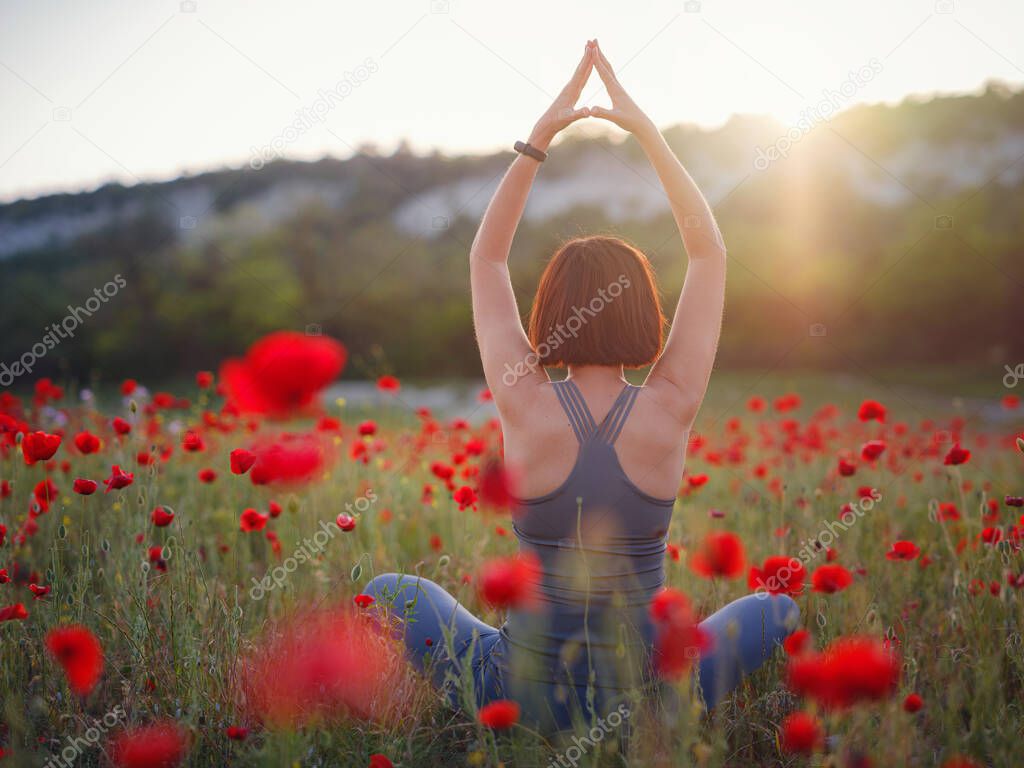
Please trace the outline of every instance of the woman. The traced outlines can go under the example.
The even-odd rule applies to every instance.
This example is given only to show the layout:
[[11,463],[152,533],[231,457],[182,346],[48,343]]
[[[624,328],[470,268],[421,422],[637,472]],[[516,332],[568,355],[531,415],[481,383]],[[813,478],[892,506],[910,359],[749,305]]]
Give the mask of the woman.
[[[649,682],[656,651],[649,607],[664,582],[665,541],[684,460],[688,434],[705,393],[720,336],[727,252],[709,206],[654,125],[626,93],[595,40],[590,42],[572,79],[537,124],[495,192],[472,247],[470,265],[474,319],[485,375],[502,420],[506,464],[517,469],[519,500],[514,524],[521,552],[533,556],[540,571],[537,602],[511,611],[501,629],[480,622],[437,585],[423,578],[387,574],[373,579],[365,592],[395,605],[405,617],[405,638],[414,660],[440,683],[460,678],[478,705],[500,698],[513,698],[522,705],[524,719],[543,727],[565,728],[580,714],[585,721],[607,712]],[[663,318],[650,264],[642,253],[616,237],[577,238],[562,246],[547,265],[536,294],[527,335],[521,324],[506,262],[533,181],[555,135],[570,124],[587,116],[608,120],[635,136],[661,179],[690,261],[671,329],[663,346]],[[699,654],[698,681],[706,704],[711,707],[747,673],[760,665],[795,625],[799,611],[788,596],[752,595],[730,604],[700,624],[712,643]],[[606,87],[613,107],[573,107],[594,67]],[[643,387],[626,383],[622,370],[652,366]],[[550,381],[544,366],[568,368],[565,381]]]

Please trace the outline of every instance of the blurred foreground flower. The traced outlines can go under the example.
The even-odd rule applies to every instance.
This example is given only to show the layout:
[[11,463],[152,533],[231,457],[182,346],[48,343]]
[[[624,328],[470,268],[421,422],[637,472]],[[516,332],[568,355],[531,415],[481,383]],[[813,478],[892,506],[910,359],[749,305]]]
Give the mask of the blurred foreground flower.
[[86,628],[76,624],[51,630],[47,635],[45,642],[48,650],[62,667],[72,690],[81,696],[86,696],[91,692],[99,680],[103,669],[103,652],[99,640]]
[[181,762],[187,752],[187,740],[185,732],[172,722],[166,721],[124,732],[113,740],[110,752],[113,764],[119,768],[173,768]]
[[221,368],[219,377],[226,390],[228,400],[242,412],[266,414],[273,417],[289,417],[308,409],[313,405],[319,392],[341,374],[347,355],[345,348],[340,342],[325,336],[308,336],[294,331],[280,331],[267,335],[253,344],[242,359],[232,359],[225,362]]
[[270,727],[289,728],[313,723],[330,724],[349,718],[382,722],[395,722],[410,711],[416,682],[398,641],[384,632],[372,617],[337,609],[299,614],[272,627],[241,660],[241,689],[244,695],[243,707]]
[[250,480],[255,485],[295,486],[309,482],[319,477],[331,461],[333,456],[329,443],[316,434],[296,434],[286,433],[273,438],[266,438],[251,448],[251,453],[256,457],[249,474]]
[[520,554],[510,557],[493,559],[483,565],[478,580],[480,597],[489,605],[498,608],[522,608],[531,606],[535,603],[540,564],[537,558],[530,554]]
[[661,678],[678,681],[687,674],[702,652],[710,648],[711,639],[698,625],[689,600],[683,593],[671,588],[665,588],[654,597],[649,609],[651,618],[655,626],[654,653],[655,670]]
[[494,730],[501,730],[510,728],[518,722],[520,717],[520,705],[513,700],[496,700],[480,708],[477,716],[480,723]]
[[900,665],[898,655],[879,640],[868,637],[844,637],[832,642],[822,653],[810,653],[790,658],[787,669],[788,686],[798,693],[810,697],[826,708],[843,709],[860,702],[885,699],[894,693],[899,681]]

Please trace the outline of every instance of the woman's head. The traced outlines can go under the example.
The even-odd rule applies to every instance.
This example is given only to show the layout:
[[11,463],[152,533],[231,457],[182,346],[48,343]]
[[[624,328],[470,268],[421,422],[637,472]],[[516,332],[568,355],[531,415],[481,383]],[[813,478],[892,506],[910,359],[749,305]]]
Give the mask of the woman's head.
[[638,368],[652,363],[660,353],[663,341],[664,320],[650,262],[642,252],[617,237],[593,236],[572,239],[561,246],[545,268],[536,293],[530,317],[528,335],[531,344],[543,365],[553,367],[599,365]]

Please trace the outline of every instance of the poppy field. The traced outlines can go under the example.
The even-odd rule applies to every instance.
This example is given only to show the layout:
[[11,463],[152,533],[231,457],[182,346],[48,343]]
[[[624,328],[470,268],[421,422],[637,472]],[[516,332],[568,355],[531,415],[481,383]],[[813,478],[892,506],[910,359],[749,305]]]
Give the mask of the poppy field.
[[[346,367],[346,347],[327,337],[278,332],[171,392],[140,377],[94,392],[43,378],[0,400],[0,766],[499,766],[1014,766],[1022,764],[1024,730],[1024,408],[997,382],[983,408],[935,400],[923,405],[879,391],[776,389],[773,382],[715,397],[716,385],[693,431],[666,549],[667,586],[651,607],[666,698],[637,691],[630,706],[577,733],[539,734],[521,721],[514,701],[453,710],[408,664],[393,634],[395,614],[360,591],[375,574],[399,572],[433,579],[489,623],[500,624],[503,609],[530,598],[532,567],[515,556],[514,470],[502,464],[501,431],[484,389],[476,413],[457,419],[407,404],[402,380],[388,374],[378,379],[376,405],[355,407],[324,392]],[[791,594],[801,609],[800,626],[771,661],[708,713],[692,686],[693,648],[704,642],[696,622],[731,600],[754,591]]]

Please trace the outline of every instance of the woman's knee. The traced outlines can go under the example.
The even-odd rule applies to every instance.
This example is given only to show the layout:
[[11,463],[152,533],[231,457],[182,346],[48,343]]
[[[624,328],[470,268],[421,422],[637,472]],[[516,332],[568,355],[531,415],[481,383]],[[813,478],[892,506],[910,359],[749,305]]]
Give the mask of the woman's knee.
[[740,599],[754,609],[755,603],[762,619],[763,624],[769,628],[774,639],[781,640],[793,632],[799,624],[800,616],[800,608],[792,597],[786,594],[755,593]]

